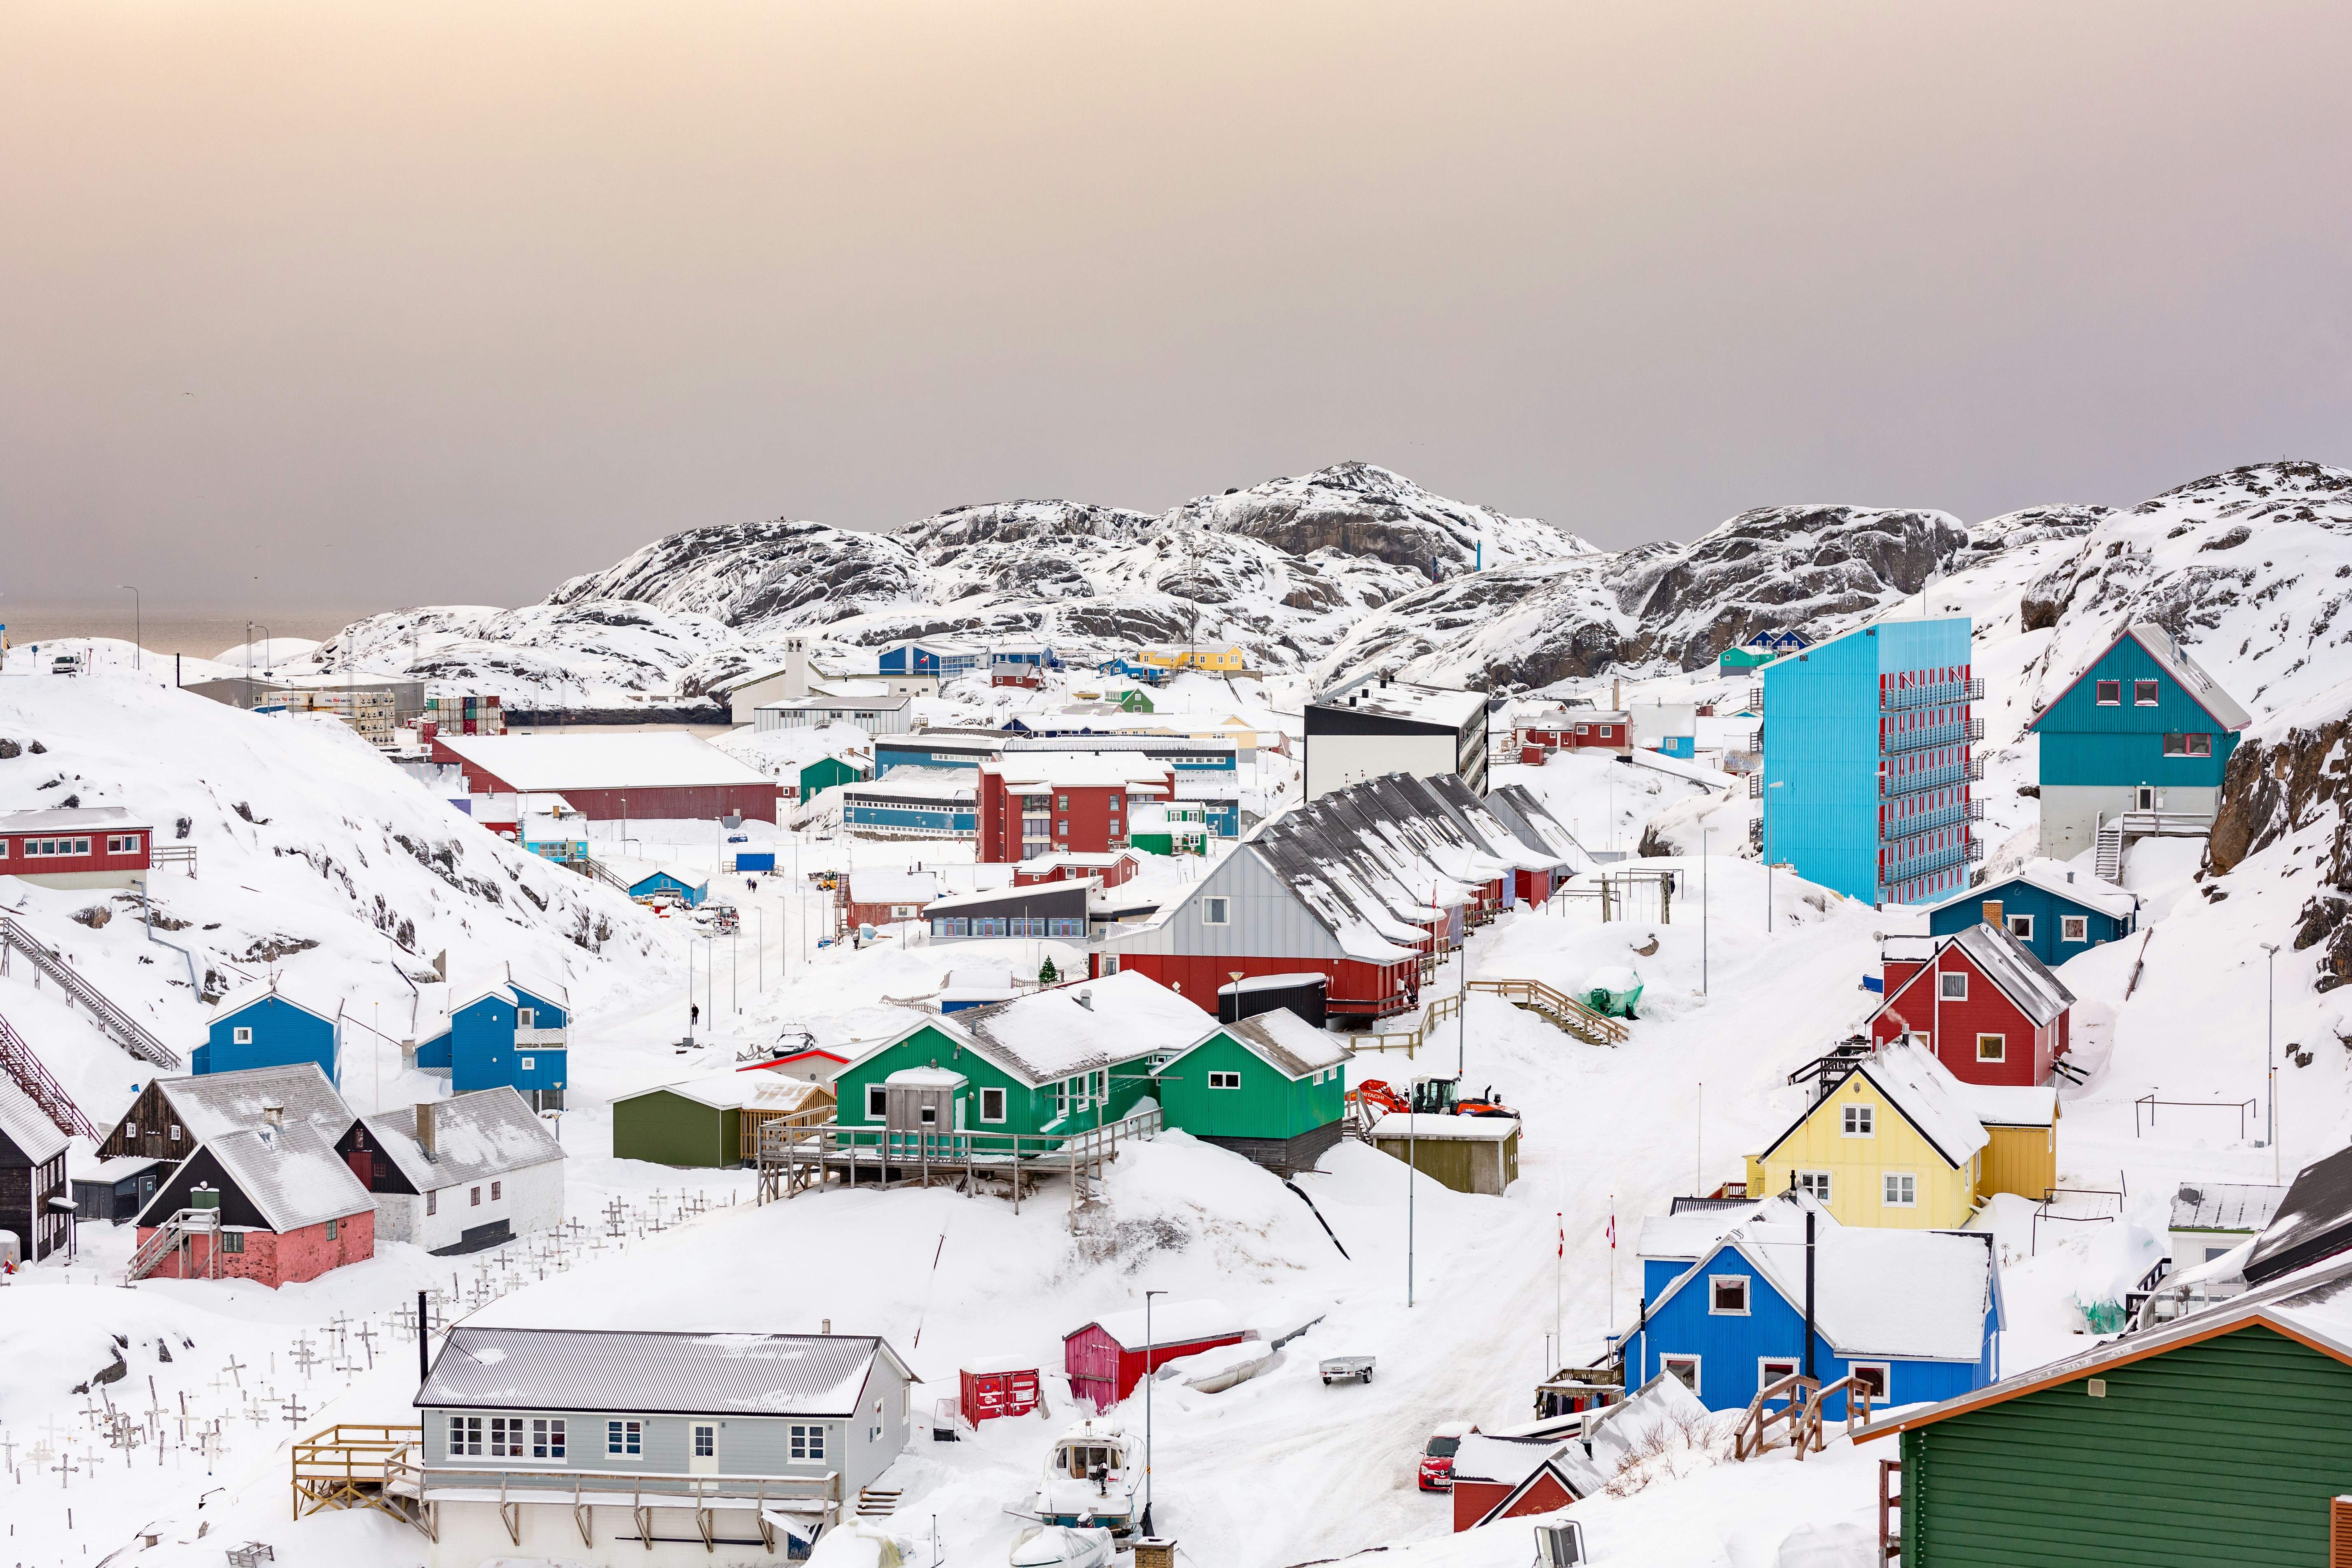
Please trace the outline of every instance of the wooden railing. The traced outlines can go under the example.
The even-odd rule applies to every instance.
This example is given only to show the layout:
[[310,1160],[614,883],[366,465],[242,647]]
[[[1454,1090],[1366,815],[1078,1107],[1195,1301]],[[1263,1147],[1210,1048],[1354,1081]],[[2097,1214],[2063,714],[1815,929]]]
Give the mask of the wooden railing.
[[825,1101],[790,1111],[746,1107],[741,1110],[739,1141],[740,1158],[756,1163],[761,1152],[764,1129],[774,1125],[784,1132],[817,1127],[833,1119],[838,1109],[832,1101]]
[[[1771,1429],[1775,1422],[1782,1423],[1791,1438],[1800,1431],[1803,1412],[1820,1388],[1818,1380],[1793,1373],[1763,1388],[1748,1405],[1734,1431],[1735,1460],[1744,1461],[1760,1455],[1771,1447]],[[1777,1411],[1769,1405],[1775,1398],[1787,1401]]]
[[524,1505],[567,1507],[584,1546],[593,1548],[595,1508],[625,1508],[637,1534],[614,1540],[641,1542],[649,1552],[654,1544],[654,1509],[690,1509],[706,1552],[716,1552],[716,1514],[750,1512],[767,1552],[778,1552],[777,1527],[769,1517],[771,1510],[813,1513],[816,1523],[828,1529],[842,1520],[843,1481],[837,1471],[807,1478],[729,1474],[617,1473],[539,1468],[467,1468],[423,1464],[421,1444],[405,1447],[383,1464],[384,1489],[395,1497],[415,1499],[415,1524],[437,1545],[440,1506],[446,1502],[494,1502],[511,1542],[520,1548]]
[[408,1521],[412,1517],[385,1491],[389,1462],[422,1442],[422,1426],[338,1424],[292,1444],[292,1517],[297,1521],[318,1510],[373,1508]]
[[1868,1421],[1872,1396],[1868,1384],[1857,1382],[1852,1373],[1822,1386],[1809,1399],[1796,1429],[1796,1456],[1801,1461],[1809,1448],[1817,1453],[1824,1447],[1822,1426],[1826,1403],[1832,1395],[1843,1394],[1847,1403],[1843,1425],[1847,1431]]
[[[1631,1037],[1623,1023],[1600,1013],[1571,995],[1538,980],[1471,980],[1468,991],[1496,995],[1517,1006],[1537,1013],[1565,1031],[1594,1045],[1619,1046]],[[1412,1030],[1377,1032],[1348,1037],[1348,1044],[1355,1052],[1403,1050],[1409,1058],[1426,1044],[1440,1024],[1458,1016],[1463,1000],[1458,991],[1433,1000]]]

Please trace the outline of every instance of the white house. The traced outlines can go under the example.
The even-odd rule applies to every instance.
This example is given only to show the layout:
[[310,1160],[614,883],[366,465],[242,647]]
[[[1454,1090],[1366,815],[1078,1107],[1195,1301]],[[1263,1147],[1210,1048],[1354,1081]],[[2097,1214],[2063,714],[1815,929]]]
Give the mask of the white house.
[[362,1118],[349,1130],[337,1148],[377,1200],[376,1235],[379,1240],[411,1242],[438,1255],[476,1251],[560,1225],[564,1217],[564,1150],[519,1091],[502,1085]]

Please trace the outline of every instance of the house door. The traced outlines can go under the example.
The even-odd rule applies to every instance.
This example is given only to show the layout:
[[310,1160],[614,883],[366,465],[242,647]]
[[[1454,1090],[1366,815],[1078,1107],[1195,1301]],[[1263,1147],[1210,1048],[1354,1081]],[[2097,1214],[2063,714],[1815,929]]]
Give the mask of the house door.
[[719,1470],[716,1452],[716,1423],[694,1423],[690,1429],[689,1471],[695,1474],[716,1474]]
[[2156,807],[2156,793],[2152,786],[2142,786],[2136,787],[2135,797],[2135,809],[2141,811],[2153,811]]
[[373,1159],[371,1152],[363,1150],[352,1150],[346,1154],[347,1163],[354,1175],[366,1189],[374,1191],[373,1173]]
[[139,1177],[137,1184],[137,1203],[132,1212],[134,1215],[142,1210],[154,1194],[159,1178],[152,1173]]

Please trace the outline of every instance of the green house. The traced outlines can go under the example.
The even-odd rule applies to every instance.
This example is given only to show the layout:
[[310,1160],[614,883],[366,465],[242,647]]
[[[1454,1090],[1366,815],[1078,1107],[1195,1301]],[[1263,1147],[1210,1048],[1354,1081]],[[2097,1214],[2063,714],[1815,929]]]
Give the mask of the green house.
[[824,790],[835,785],[866,781],[870,775],[870,768],[863,763],[837,756],[827,756],[814,761],[802,767],[799,773],[799,799],[804,802],[812,799]]
[[615,1157],[683,1167],[734,1167],[751,1160],[756,1144],[746,1133],[747,1118],[753,1130],[762,1119],[816,1109],[831,1098],[826,1087],[762,1068],[714,1074],[618,1097],[613,1103],[613,1152]]
[[1223,1025],[1160,1066],[1154,1077],[1168,1125],[1234,1151],[1285,1175],[1313,1166],[1318,1155],[1340,1141],[1345,1112],[1345,1063],[1351,1053],[1341,1040],[1282,1008],[1234,1023]]
[[1900,1559],[1905,1568],[1968,1564],[2098,1564],[2112,1568],[2206,1563],[2239,1564],[2327,1564],[2352,1542],[2352,1311],[2346,1307],[2352,1259],[2339,1259],[2170,1323],[2116,1339],[2091,1352],[1863,1428],[1856,1442],[1900,1434]]
[[915,1071],[953,1074],[964,1081],[947,1092],[951,1108],[932,1123],[942,1134],[957,1131],[1004,1136],[1008,1142],[982,1142],[982,1152],[1047,1152],[1073,1133],[1124,1119],[1152,1093],[1151,1063],[1193,1044],[1212,1022],[1197,1005],[1139,973],[1121,973],[1038,991],[1014,1000],[926,1020],[868,1050],[835,1074],[839,1125],[845,1130],[870,1128],[878,1141],[888,1123],[892,1076]]

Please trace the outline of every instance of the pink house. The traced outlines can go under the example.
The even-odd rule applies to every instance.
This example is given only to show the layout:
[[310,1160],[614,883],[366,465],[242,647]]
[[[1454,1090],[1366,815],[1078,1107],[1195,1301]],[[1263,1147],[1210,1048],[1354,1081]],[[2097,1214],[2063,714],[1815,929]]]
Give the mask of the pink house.
[[374,1250],[375,1200],[331,1144],[309,1123],[296,1120],[225,1133],[205,1142],[173,1172],[137,1216],[138,1241],[131,1277],[247,1279],[274,1287],[317,1279],[332,1268],[371,1258]]

